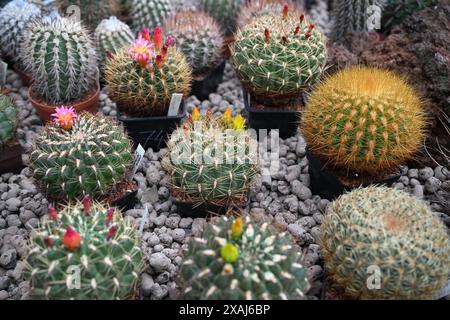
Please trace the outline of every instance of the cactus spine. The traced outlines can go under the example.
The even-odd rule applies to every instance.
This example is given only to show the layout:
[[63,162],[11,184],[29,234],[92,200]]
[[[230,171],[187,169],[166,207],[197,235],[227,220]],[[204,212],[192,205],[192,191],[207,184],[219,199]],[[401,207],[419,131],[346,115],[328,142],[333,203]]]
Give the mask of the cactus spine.
[[14,134],[17,127],[17,111],[15,107],[12,99],[4,93],[0,93],[0,149],[6,142],[12,138]]
[[83,98],[89,90],[93,88],[98,80],[97,55],[94,44],[87,31],[80,23],[68,18],[62,18],[58,16],[52,16],[45,19],[33,21],[24,33],[24,37],[21,48],[21,57],[26,67],[26,70],[30,72],[34,81],[33,86],[34,92],[38,94],[48,103],[56,105],[66,103]]
[[[108,209],[105,204],[96,202],[90,203],[88,199],[84,199],[83,203],[79,202],[62,207],[59,213],[53,208],[49,207],[49,216],[44,217],[41,227],[31,236],[30,251],[26,261],[26,273],[30,280],[31,297],[35,299],[71,299],[82,300],[95,299],[105,300],[130,298],[137,286],[139,275],[143,268],[143,256],[139,242],[139,235],[133,226],[121,216],[120,212],[113,208]],[[79,287],[74,287],[75,279],[70,278],[76,267],[79,272]]]
[[342,70],[324,81],[309,97],[308,106],[302,117],[301,129],[311,150],[331,164],[355,172],[364,172],[373,174],[388,173],[412,157],[422,143],[426,122],[420,101],[415,91],[401,78],[389,71],[370,67],[353,67],[348,69]]
[[[343,292],[345,297],[353,299],[433,299],[435,294],[446,284],[450,270],[450,242],[445,226],[431,211],[428,205],[412,196],[400,191],[384,187],[371,187],[364,189],[356,189],[350,193],[343,195],[329,206],[322,225],[322,244],[325,268],[330,280],[338,290]],[[375,291],[367,287],[370,268],[375,266],[380,269],[381,287]]]
[[131,14],[133,23],[133,29],[136,33],[141,30],[145,27],[152,29],[158,26],[163,26],[165,19],[169,17],[173,11],[172,5],[170,0],[132,0]]

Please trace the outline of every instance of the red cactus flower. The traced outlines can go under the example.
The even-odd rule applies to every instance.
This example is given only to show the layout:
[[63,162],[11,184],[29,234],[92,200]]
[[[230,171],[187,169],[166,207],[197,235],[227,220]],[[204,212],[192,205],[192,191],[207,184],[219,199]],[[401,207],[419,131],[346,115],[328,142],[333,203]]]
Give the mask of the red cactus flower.
[[108,240],[112,239],[115,235],[117,231],[117,226],[113,225],[114,226],[110,226],[112,227],[108,230],[107,239]]
[[304,16],[303,12],[300,16],[300,24],[302,24],[305,18],[305,14]]
[[156,27],[154,30],[154,36],[153,34],[154,39],[153,39],[155,48],[159,53],[162,49],[163,45],[163,35],[162,31],[160,27]]
[[151,37],[149,31],[147,27],[144,27],[142,31],[138,35],[144,39],[149,42],[151,41]]
[[282,36],[283,43],[284,42],[288,42],[288,37],[286,36]]
[[168,49],[168,45],[167,47],[165,43],[161,51],[161,55],[164,57],[166,56]]
[[168,36],[167,36],[165,41],[165,45],[168,47],[174,46],[176,42],[176,38],[174,36],[170,35]]
[[44,238],[44,242],[46,246],[52,248],[54,243],[53,244],[53,240],[49,237],[47,236],[45,237]]
[[269,40],[270,38],[270,32],[266,27],[264,33],[265,39],[266,44]]
[[300,26],[297,26],[295,30],[294,29],[294,34],[297,35],[300,31]]
[[52,204],[49,204],[48,207],[48,214],[53,221],[54,219],[55,223],[58,219],[58,213],[57,211]]
[[113,221],[114,209],[115,208],[109,208],[107,211],[107,215],[106,220],[107,224],[109,224]]
[[163,65],[163,56],[160,54],[156,56],[155,61],[158,69],[161,69]]
[[74,230],[73,230],[71,226],[68,226],[64,235],[63,240],[64,247],[68,250],[72,252],[74,252],[80,246],[81,242],[81,238],[79,233]]
[[84,213],[88,214],[91,210],[91,201],[89,196],[87,195],[85,196],[84,196],[82,200],[83,208]]
[[105,56],[110,59],[112,59],[114,57],[112,53],[110,53],[112,52],[106,49],[104,52]]
[[287,4],[286,3],[283,7],[283,17],[286,18],[287,18],[289,12],[289,8]]

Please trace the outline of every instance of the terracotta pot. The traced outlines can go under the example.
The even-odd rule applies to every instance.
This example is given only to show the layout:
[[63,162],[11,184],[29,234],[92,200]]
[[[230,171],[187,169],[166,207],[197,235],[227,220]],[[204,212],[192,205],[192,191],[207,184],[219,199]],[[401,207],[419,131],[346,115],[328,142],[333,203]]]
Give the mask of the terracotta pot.
[[25,86],[29,87],[32,83],[32,79],[30,74],[20,69],[15,65],[12,65],[12,68],[14,72],[18,74],[24,86]]
[[[71,106],[78,112],[87,111],[95,115],[98,111],[100,90],[100,86],[97,84],[96,91],[90,93],[81,100],[74,103],[65,103]],[[48,122],[51,118],[51,114],[55,113],[55,108],[59,105],[50,105],[43,101],[37,98],[36,94],[33,91],[32,85],[28,90],[28,96],[32,104],[35,108],[40,117],[43,122]]]

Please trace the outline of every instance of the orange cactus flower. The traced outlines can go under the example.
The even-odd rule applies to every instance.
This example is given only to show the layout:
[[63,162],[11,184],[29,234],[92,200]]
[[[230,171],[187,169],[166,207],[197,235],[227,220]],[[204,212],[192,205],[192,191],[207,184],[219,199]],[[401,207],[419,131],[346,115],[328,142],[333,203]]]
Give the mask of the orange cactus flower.
[[74,230],[71,226],[67,226],[66,232],[63,237],[63,244],[65,248],[69,251],[73,252],[80,247],[81,242],[81,238],[79,233]]

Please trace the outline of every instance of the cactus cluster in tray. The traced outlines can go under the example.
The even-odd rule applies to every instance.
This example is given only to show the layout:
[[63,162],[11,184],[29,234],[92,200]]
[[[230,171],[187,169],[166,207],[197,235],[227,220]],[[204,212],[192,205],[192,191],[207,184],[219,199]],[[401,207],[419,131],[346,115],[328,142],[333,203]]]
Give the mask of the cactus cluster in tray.
[[30,21],[40,16],[42,11],[35,5],[30,3],[25,0],[13,0],[0,10],[0,50],[2,55],[13,62],[18,63],[21,70],[23,67],[20,62],[19,55],[20,44],[22,40],[22,32]]
[[32,75],[34,93],[50,104],[57,105],[67,103],[84,98],[86,94],[97,85],[98,79],[97,55],[94,42],[82,24],[70,18],[65,18],[58,15],[52,15],[42,19],[33,21],[23,33],[23,39],[20,52],[22,60],[26,69]]
[[71,203],[57,210],[50,205],[48,216],[44,217],[40,228],[31,235],[30,250],[26,260],[26,278],[30,280],[31,298],[36,299],[69,299],[84,300],[93,299],[97,300],[126,299],[132,297],[139,281],[139,276],[143,269],[143,254],[140,247],[140,238],[138,232],[130,222],[122,217],[120,211],[114,208],[108,208],[104,203],[94,202],[85,197],[82,202]]
[[205,13],[198,11],[180,11],[168,19],[165,24],[164,29],[168,33],[175,37],[177,42],[177,47],[186,57],[193,70],[194,77],[203,75],[218,65],[223,60],[222,55],[224,47],[224,39],[219,26],[215,20]]
[[231,118],[231,109],[227,110],[221,119],[213,117],[209,112],[205,117],[201,117],[199,111],[195,108],[192,117],[172,133],[168,145],[170,151],[168,155],[170,164],[168,170],[171,174],[174,192],[182,199],[194,202],[224,203],[229,201],[242,199],[248,191],[252,178],[256,172],[257,166],[257,144],[255,138],[245,129],[245,119],[240,115]]
[[172,94],[179,93],[186,95],[190,92],[192,77],[192,71],[185,57],[174,45],[176,40],[170,36],[164,38],[161,28],[156,27],[152,37],[147,29],[140,33],[138,38],[130,47],[120,50],[108,60],[105,69],[105,81],[111,97],[118,103],[121,111],[134,116],[166,115],[172,98]]
[[102,20],[95,30],[95,35],[97,48],[100,58],[102,66],[106,63],[107,58],[107,54],[111,53],[113,54],[124,47],[128,47],[134,40],[134,36],[129,26],[121,21],[117,17],[113,16],[109,18]]
[[327,79],[310,95],[307,109],[302,116],[302,122],[300,128],[304,135],[310,149],[317,155],[323,158],[329,164],[352,171],[376,174],[383,172],[387,173],[410,159],[423,143],[424,131],[426,127],[426,120],[419,97],[414,89],[407,84],[405,80],[390,71],[369,67],[353,67],[340,71]]
[[330,283],[347,298],[356,299],[433,299],[435,295],[447,282],[450,271],[450,241],[445,227],[439,218],[435,216],[428,205],[420,200],[401,191],[385,187],[371,187],[363,189],[357,189],[340,197],[328,207],[321,229],[323,254],[326,272]]
[[275,300],[284,299],[304,299],[309,286],[305,267],[303,266],[300,251],[293,246],[291,237],[284,233],[278,233],[267,224],[259,226],[248,219],[222,217],[217,221],[207,225],[201,238],[192,238],[184,254],[184,259],[179,272],[178,281],[186,299],[246,300],[259,299]]
[[172,14],[173,10],[171,0],[132,0],[131,6],[131,10],[132,24],[133,31],[137,32],[141,30],[146,27],[152,29],[159,26],[163,25],[165,20]]
[[0,91],[0,149],[6,142],[12,138],[14,134],[17,127],[17,111],[12,98],[8,96],[5,92]]
[[[110,119],[85,113],[75,115],[72,108],[61,107],[56,109],[54,124],[48,124],[37,138],[34,144],[30,157],[33,176],[49,195],[55,198],[64,197],[71,199],[86,195],[96,196],[106,194],[118,183],[122,182],[126,176],[133,160],[131,142],[124,132],[123,128],[116,124]],[[73,121],[67,121],[70,117]]]
[[200,8],[206,12],[215,19],[219,22],[222,27],[224,34],[228,35],[232,34],[235,30],[237,16],[242,4],[246,1],[242,0],[200,0]]
[[324,36],[310,23],[305,19],[304,15],[297,12],[290,12],[286,5],[281,12],[257,17],[237,32],[235,41],[231,46],[232,63],[240,80],[247,90],[253,95],[255,100],[265,105],[283,105],[283,101],[288,101],[292,99],[298,99],[302,91],[316,83],[325,68],[326,60],[326,49]]

